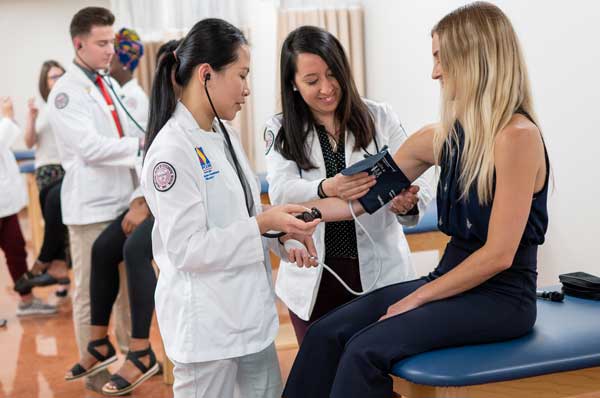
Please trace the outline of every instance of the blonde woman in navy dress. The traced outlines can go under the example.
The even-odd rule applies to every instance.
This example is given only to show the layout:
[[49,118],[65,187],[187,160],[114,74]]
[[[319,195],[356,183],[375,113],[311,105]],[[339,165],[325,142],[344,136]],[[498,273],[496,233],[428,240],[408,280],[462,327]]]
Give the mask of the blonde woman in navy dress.
[[[435,164],[441,168],[437,199],[440,230],[449,235],[451,239],[437,268],[426,277],[385,287],[360,298],[320,319],[309,328],[292,369],[283,396],[287,398],[306,397],[317,398],[392,397],[392,381],[389,374],[395,362],[412,355],[445,347],[494,342],[518,337],[530,331],[536,320],[537,247],[543,243],[548,221],[547,206],[549,162],[542,137],[535,118],[526,68],[516,35],[506,15],[495,5],[478,2],[459,8],[443,18],[432,30],[433,77],[442,84],[442,116],[439,124],[426,127],[411,136],[394,155],[394,159],[410,182]],[[304,205],[320,207],[324,221],[349,219],[346,203],[338,199],[329,198]],[[356,202],[353,207],[360,212],[363,208]]]

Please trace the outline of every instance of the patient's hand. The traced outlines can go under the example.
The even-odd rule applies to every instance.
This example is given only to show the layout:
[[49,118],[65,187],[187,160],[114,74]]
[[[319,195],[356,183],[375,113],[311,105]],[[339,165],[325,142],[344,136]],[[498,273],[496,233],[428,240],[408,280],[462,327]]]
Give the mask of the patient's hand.
[[299,267],[316,267],[318,263],[317,253],[312,236],[289,234],[287,234],[280,239],[284,244],[288,240],[293,239],[302,243],[306,248],[292,248],[287,253],[289,262],[294,263]]
[[419,200],[417,194],[420,188],[416,185],[412,185],[403,191],[391,200],[390,210],[394,213],[398,215],[404,215],[416,206]]
[[419,307],[421,304],[414,295],[408,295],[408,296],[388,307],[386,314],[381,317],[379,321],[398,315],[405,313]]

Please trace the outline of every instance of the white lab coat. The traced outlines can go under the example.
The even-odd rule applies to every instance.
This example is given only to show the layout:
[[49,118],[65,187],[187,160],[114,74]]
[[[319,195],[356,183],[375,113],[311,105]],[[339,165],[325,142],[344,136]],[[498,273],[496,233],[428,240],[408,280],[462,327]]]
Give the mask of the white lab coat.
[[[144,131],[141,131],[139,127],[132,122],[132,128],[138,132],[141,136],[145,135],[149,116],[149,98],[139,84],[136,78],[133,78],[122,86],[122,96],[121,101],[131,115]],[[130,200],[143,196],[140,186],[132,193]],[[139,177],[141,171],[142,163],[140,160],[135,167],[136,173]]]
[[[399,217],[389,210],[389,204],[372,215],[364,214],[358,218],[374,240],[383,265],[380,277],[375,288],[415,278],[415,273],[410,257],[410,251],[400,223],[407,225],[416,225],[432,197],[432,190],[430,184],[420,177],[414,183],[420,187],[418,208],[419,215]],[[317,133],[314,129],[307,137],[307,151],[310,155],[310,162],[319,168],[300,172],[296,163],[286,159],[271,145],[271,138],[267,140],[267,150],[266,159],[270,201],[274,204],[299,203],[319,199],[317,192],[320,181],[327,177],[322,151]],[[294,313],[304,320],[308,320],[313,310],[319,287],[323,268],[300,268],[283,260],[277,275],[276,293]],[[397,116],[387,104],[378,103],[364,99],[374,119],[377,143],[380,150],[387,144],[391,155],[395,153],[407,136]],[[356,230],[361,282],[363,288],[369,287],[375,280],[379,266],[372,245],[362,230],[357,225]],[[345,154],[347,167],[363,159],[366,152],[354,149],[354,135],[345,133]],[[323,223],[318,226],[313,237],[320,262],[325,260],[325,227]],[[266,122],[265,137],[276,137],[281,127],[282,117],[280,113]],[[372,141],[367,150],[371,155],[377,153],[376,144]]]
[[[148,205],[155,218],[152,235],[153,253],[160,272],[155,294],[156,313],[167,355],[176,362],[191,363],[238,357],[259,352],[273,342],[278,329],[278,319],[275,306],[267,244],[263,242],[255,217],[248,217],[243,190],[235,170],[225,156],[226,144],[223,134],[201,130],[187,108],[179,101],[173,115],[154,140],[146,156],[142,171],[141,186]],[[250,186],[256,209],[261,211],[259,186],[235,132],[230,132],[233,145]],[[154,173],[161,168],[175,171],[157,187]],[[207,159],[203,164],[195,148],[201,148]]]
[[23,177],[20,174],[19,168],[10,147],[17,137],[21,135],[21,130],[10,118],[0,118],[0,218],[6,217],[18,213],[27,203],[27,193]]
[[39,111],[35,124],[36,142],[35,149],[35,168],[37,169],[46,165],[55,165],[61,163],[54,133],[50,124],[48,117],[48,107],[47,103],[40,100],[37,104]]
[[[149,101],[148,97],[135,78],[133,78],[122,86],[122,98],[121,100],[123,104],[127,109],[131,115],[141,127],[146,130],[149,116]],[[140,128],[134,127],[138,130]]]
[[[73,65],[56,83],[48,98],[50,123],[55,134],[65,174],[62,185],[61,194],[63,222],[68,225],[82,225],[113,220],[127,208],[135,183],[132,172],[139,154],[139,133],[134,129],[106,83],[107,89],[113,98],[125,136],[119,139],[117,127],[107,104],[100,91],[78,66]],[[111,79],[115,91],[120,95],[120,88],[117,82]]]

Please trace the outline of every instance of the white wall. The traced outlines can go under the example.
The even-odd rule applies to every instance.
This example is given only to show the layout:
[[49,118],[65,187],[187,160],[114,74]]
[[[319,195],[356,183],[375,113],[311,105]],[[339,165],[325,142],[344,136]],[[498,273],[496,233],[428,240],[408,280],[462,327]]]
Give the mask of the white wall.
[[[511,19],[521,41],[529,69],[537,112],[550,154],[556,187],[549,200],[550,225],[546,244],[542,246],[539,258],[540,284],[554,283],[559,273],[581,270],[600,275],[600,260],[597,227],[600,223],[600,211],[595,203],[600,196],[600,171],[595,162],[600,156],[600,111],[600,85],[597,74],[600,57],[597,41],[597,22],[600,18],[600,7],[599,3],[582,0],[563,2],[504,0],[496,2]],[[413,131],[425,123],[435,120],[438,114],[438,84],[431,79],[430,29],[444,14],[466,2],[460,1],[426,1],[363,0],[366,13],[365,21],[368,95],[373,98],[390,102],[400,115],[409,131]]]
[[[573,0],[568,3],[537,0],[500,0],[495,2],[509,15],[520,37],[529,68],[537,111],[550,153],[556,188],[550,199],[550,226],[546,242],[540,253],[540,284],[554,283],[559,273],[578,270],[599,274],[595,226],[600,225],[600,212],[595,205],[596,198],[600,197],[600,173],[593,161],[600,157],[600,138],[598,131],[600,124],[600,86],[596,74],[600,60],[594,27],[600,18],[600,4],[584,0]],[[430,29],[444,14],[466,2],[453,0],[406,1],[386,0],[362,0],[365,10],[365,37],[368,97],[391,103],[409,132],[438,117],[438,84],[431,80]],[[0,45],[5,51],[0,67],[0,94],[14,97],[18,121],[24,121],[26,98],[37,93],[37,79],[41,62],[51,57],[69,65],[73,56],[68,34],[68,24],[75,11],[86,5],[109,6],[109,0],[95,1],[73,0],[1,0],[0,5]],[[248,20],[252,45],[252,87],[254,98],[254,120],[258,172],[264,170],[262,130],[265,122],[275,111],[276,27],[276,0],[239,0],[250,2]]]
[[92,5],[105,7],[109,6],[109,0],[98,0],[94,1],[82,0],[2,0],[0,4],[0,46],[3,50],[2,62],[0,62],[0,96],[10,95],[14,102],[17,122],[24,126],[28,98],[32,96],[38,96],[38,81],[41,65],[45,60],[54,59],[60,62],[63,66],[68,67],[71,63],[74,55],[69,34],[69,26],[72,16],[81,8]]
[[254,124],[256,171],[261,172],[266,170],[264,157],[265,149],[263,134],[265,123],[276,111],[276,66],[279,62],[276,46],[277,29],[276,24],[276,7],[274,1],[264,0],[250,0],[249,14],[247,19],[250,31],[250,44],[252,49],[251,70],[251,86],[254,110]]
[[[521,41],[529,69],[536,108],[551,158],[555,188],[549,199],[550,224],[546,242],[541,248],[539,258],[539,284],[544,285],[557,282],[557,274],[579,270],[600,274],[596,226],[600,225],[600,211],[594,204],[600,196],[600,170],[593,162],[600,157],[600,84],[596,75],[600,63],[595,26],[600,17],[600,4],[589,1],[551,2],[540,0],[494,0],[511,19]],[[430,78],[431,71],[430,30],[439,19],[467,1],[448,0],[408,1],[386,0],[362,0],[365,11],[365,35],[367,82],[367,97],[390,103],[399,115],[409,133],[429,122],[437,120],[439,109],[439,85]],[[275,1],[253,0],[251,23],[257,30],[253,38],[253,77],[255,101],[255,122],[257,142],[257,158],[262,160],[262,127],[266,119],[275,112],[275,41]],[[264,163],[258,163],[258,170],[264,170]]]

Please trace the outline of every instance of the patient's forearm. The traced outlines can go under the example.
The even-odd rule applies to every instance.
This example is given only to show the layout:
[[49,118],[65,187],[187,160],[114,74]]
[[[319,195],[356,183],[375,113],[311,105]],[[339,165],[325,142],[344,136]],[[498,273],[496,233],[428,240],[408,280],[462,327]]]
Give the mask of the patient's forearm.
[[[316,207],[321,213],[323,217],[322,220],[327,222],[351,220],[352,216],[348,204],[348,202],[341,199],[332,197],[303,203],[301,205],[310,208]],[[365,212],[361,204],[356,200],[351,202],[356,216],[364,214]]]

